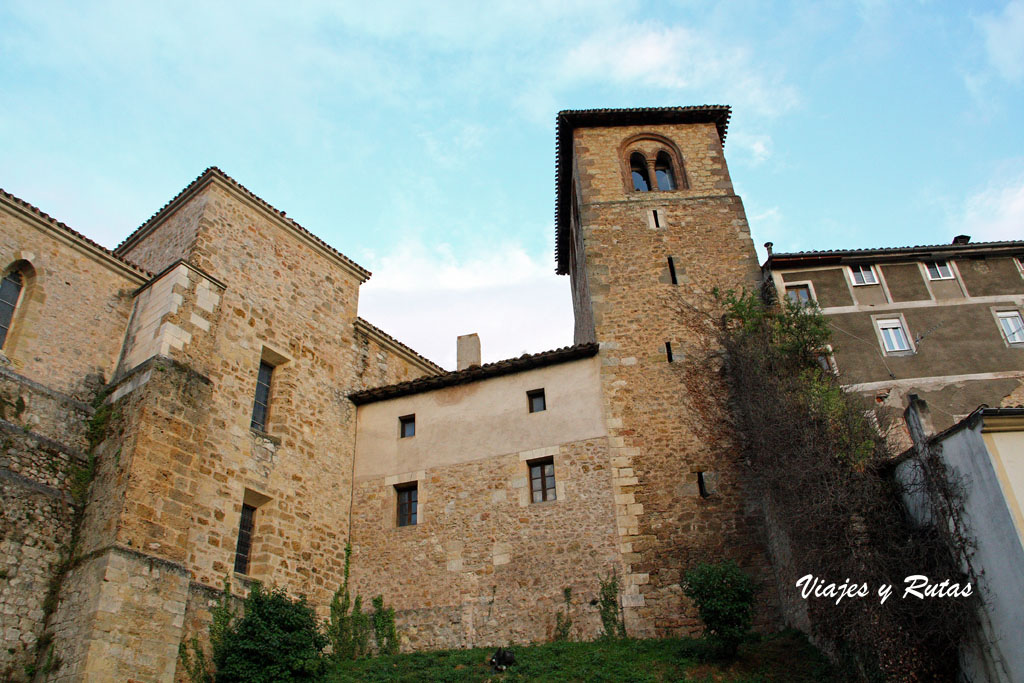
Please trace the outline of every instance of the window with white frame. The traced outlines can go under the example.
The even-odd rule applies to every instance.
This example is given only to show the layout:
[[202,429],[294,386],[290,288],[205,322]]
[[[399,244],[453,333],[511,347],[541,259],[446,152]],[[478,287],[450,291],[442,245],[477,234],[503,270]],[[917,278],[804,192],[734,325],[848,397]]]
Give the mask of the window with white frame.
[[888,318],[875,320],[880,333],[885,351],[890,353],[911,351],[909,336],[900,318]]
[[1014,260],[1022,277],[1024,277],[1024,256],[1016,256]]
[[810,306],[813,300],[811,292],[810,286],[806,284],[797,284],[795,285],[786,285],[785,289],[787,298],[793,303],[800,306]]
[[953,279],[954,277],[949,263],[945,261],[931,261],[925,263],[928,274],[929,280],[938,280]]
[[870,285],[879,284],[872,265],[854,265],[849,267],[852,280],[854,285]]
[[1024,344],[1024,322],[1021,315],[1018,311],[1004,311],[996,313],[997,319],[999,323],[1004,337],[1009,344]]

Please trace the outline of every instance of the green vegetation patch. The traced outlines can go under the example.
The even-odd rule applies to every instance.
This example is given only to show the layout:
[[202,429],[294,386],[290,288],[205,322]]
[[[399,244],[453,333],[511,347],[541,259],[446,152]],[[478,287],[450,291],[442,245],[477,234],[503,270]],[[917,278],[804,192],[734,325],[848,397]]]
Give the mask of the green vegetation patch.
[[347,661],[335,667],[325,680],[333,682],[378,681],[609,681],[659,682],[664,681],[792,682],[843,681],[822,656],[798,631],[786,632],[741,645],[736,658],[722,661],[707,660],[709,647],[701,639],[604,639],[592,642],[555,642],[539,645],[513,647],[517,662],[503,673],[495,673],[486,662],[496,648],[423,652]]

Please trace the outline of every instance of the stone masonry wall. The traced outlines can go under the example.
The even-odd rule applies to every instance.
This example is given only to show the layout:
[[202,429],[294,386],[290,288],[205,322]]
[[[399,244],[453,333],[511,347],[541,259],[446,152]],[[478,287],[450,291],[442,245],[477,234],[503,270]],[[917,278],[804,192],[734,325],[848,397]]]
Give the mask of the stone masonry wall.
[[27,261],[33,274],[25,278],[23,291],[3,351],[16,373],[84,401],[99,386],[110,379],[116,364],[132,303],[131,294],[145,279],[141,273],[133,273],[127,266],[117,265],[113,258],[100,256],[64,231],[13,209],[0,200],[0,269],[5,270],[17,261]]
[[36,643],[44,632],[47,596],[70,542],[75,513],[71,492],[77,473],[85,469],[84,443],[84,425],[92,411],[90,407],[64,395],[41,386],[6,369],[0,369],[0,635],[4,644],[0,651],[0,676],[5,680],[26,680],[26,668],[37,663]]
[[127,240],[116,251],[130,261],[137,264],[155,274],[159,274],[178,260],[188,260],[194,247],[205,206],[206,193],[200,192],[159,222]]
[[[763,522],[756,499],[744,489],[737,445],[729,425],[727,395],[720,374],[720,354],[715,335],[720,310],[713,291],[756,287],[759,278],[756,258],[741,202],[734,194],[715,126],[693,125],[580,129],[575,132],[575,159],[581,175],[583,259],[589,284],[596,339],[601,343],[602,383],[608,427],[621,559],[626,575],[627,624],[634,635],[669,635],[696,631],[699,623],[680,586],[683,571],[699,561],[731,556],[768,586],[772,578],[762,543]],[[626,193],[620,154],[622,141],[647,130],[671,138],[683,153],[690,188],[672,192]],[[762,623],[775,623],[775,609],[770,605],[761,610]],[[702,473],[711,495],[705,498],[698,493],[698,473]],[[670,284],[667,261],[674,259],[679,284]],[[672,345],[673,362],[667,362],[666,341]],[[659,210],[659,228],[648,211]]]
[[[598,595],[599,578],[609,576],[617,565],[617,546],[607,440],[599,438],[415,472],[418,483],[418,523],[414,526],[396,527],[396,477],[372,477],[356,481],[352,525],[352,586],[368,605],[371,596],[383,594],[388,605],[395,607],[403,649],[486,646],[551,639],[564,588],[573,587],[573,638],[595,638],[601,630],[596,609],[588,603]],[[530,503],[527,460],[548,455],[554,458],[557,500],[541,503]]]

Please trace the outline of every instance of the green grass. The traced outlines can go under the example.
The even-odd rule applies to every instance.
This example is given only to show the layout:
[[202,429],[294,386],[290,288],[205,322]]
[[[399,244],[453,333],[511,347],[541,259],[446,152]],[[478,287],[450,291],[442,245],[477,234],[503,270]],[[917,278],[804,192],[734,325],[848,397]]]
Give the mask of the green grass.
[[326,681],[420,681],[427,682],[496,681],[634,681],[638,683],[668,681],[726,681],[734,683],[777,682],[806,683],[843,680],[799,632],[788,631],[742,645],[736,659],[728,662],[704,661],[706,649],[702,641],[693,639],[635,640],[580,642],[563,642],[513,647],[517,662],[504,673],[494,673],[486,663],[495,648],[422,652],[358,660],[342,664],[327,677]]

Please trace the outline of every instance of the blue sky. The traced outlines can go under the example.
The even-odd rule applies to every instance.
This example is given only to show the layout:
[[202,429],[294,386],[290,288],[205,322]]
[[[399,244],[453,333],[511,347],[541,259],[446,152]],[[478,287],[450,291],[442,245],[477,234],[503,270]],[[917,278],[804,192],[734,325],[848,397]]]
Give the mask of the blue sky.
[[977,239],[1024,239],[1024,0],[1005,2],[655,2],[380,2],[368,8],[332,2],[247,3],[31,2],[0,0],[0,186],[111,248],[209,165],[215,165],[375,273],[361,291],[360,314],[447,367],[454,365],[455,335],[479,331],[486,362],[572,343],[568,280],[553,274],[554,116],[559,109],[730,103],[735,108],[725,149],[735,185],[745,204],[756,245],[773,240],[776,251],[944,243],[960,232]]

